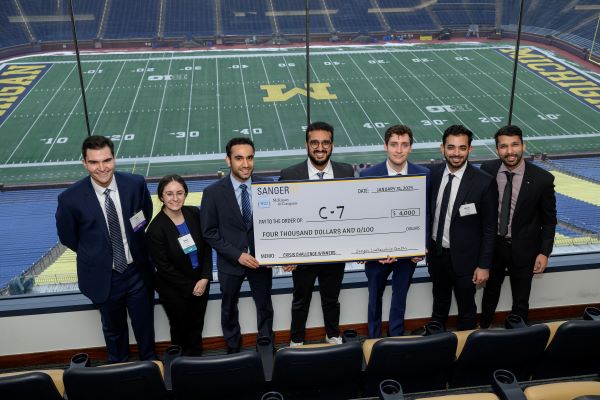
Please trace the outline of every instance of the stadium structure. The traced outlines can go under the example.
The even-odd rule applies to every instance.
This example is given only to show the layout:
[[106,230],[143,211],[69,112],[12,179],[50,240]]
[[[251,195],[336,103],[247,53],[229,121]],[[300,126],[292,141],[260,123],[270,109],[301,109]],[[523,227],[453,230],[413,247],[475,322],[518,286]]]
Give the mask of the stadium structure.
[[[108,135],[115,143],[119,169],[146,175],[152,195],[159,177],[174,172],[186,176],[192,192],[187,203],[199,205],[203,188],[226,172],[224,145],[232,136],[251,136],[257,147],[256,167],[260,174],[276,179],[279,169],[305,158],[304,129],[308,120],[327,120],[336,127],[334,158],[354,164],[357,171],[384,158],[382,136],[389,125],[405,122],[415,132],[412,160],[424,164],[440,161],[439,144],[444,128],[453,123],[463,123],[475,132],[473,162],[495,158],[494,131],[511,121],[524,129],[529,159],[555,175],[559,221],[549,271],[534,281],[531,304],[533,321],[578,317],[586,306],[600,305],[600,105],[600,4],[595,0],[524,0],[521,21],[519,0],[199,0],[5,0],[0,8],[0,291],[0,368],[28,367],[34,364],[65,363],[66,357],[80,350],[103,357],[103,341],[96,312],[78,290],[73,255],[58,242],[54,222],[57,195],[70,183],[84,176],[79,147],[86,134]],[[341,297],[343,326],[366,333],[366,280],[361,265],[349,263]],[[406,327],[417,328],[427,320],[431,310],[430,280],[425,267],[417,269],[409,295]],[[274,283],[277,344],[288,342],[291,277],[276,269]],[[205,327],[206,347],[221,350],[218,283],[213,283]],[[252,346],[256,329],[251,298],[247,292],[240,302],[245,343]],[[169,342],[168,322],[160,306],[155,307],[158,348],[165,349]],[[309,315],[309,337],[318,341],[323,335],[320,315]],[[511,306],[506,284],[498,311],[499,322]],[[521,26],[517,67],[514,60],[520,21]],[[516,71],[515,91],[510,88]],[[160,202],[153,196],[156,211]]]

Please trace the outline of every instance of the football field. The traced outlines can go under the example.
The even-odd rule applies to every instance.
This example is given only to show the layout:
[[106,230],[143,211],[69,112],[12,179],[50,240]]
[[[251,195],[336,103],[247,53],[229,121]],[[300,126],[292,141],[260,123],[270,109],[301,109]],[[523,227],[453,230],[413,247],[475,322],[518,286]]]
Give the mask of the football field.
[[[211,173],[226,169],[224,155],[226,142],[235,135],[252,137],[257,149],[255,165],[258,170],[276,170],[305,158],[303,130],[306,124],[305,55],[301,48],[230,51],[83,53],[82,64],[92,132],[113,138],[120,169],[151,176],[161,176],[168,173],[190,174]],[[453,123],[464,124],[475,132],[474,158],[494,157],[493,132],[507,123],[513,63],[513,47],[501,44],[459,43],[443,45],[329,47],[311,49],[311,119],[329,121],[335,128],[335,159],[356,163],[381,161],[384,131],[392,124],[403,123],[414,128],[413,160],[440,159],[439,145],[444,128]],[[0,183],[10,184],[75,180],[85,172],[80,164],[80,145],[86,134],[79,80],[74,57],[68,53],[27,57],[0,62]],[[546,50],[529,46],[522,49],[512,122],[524,128],[528,153],[600,152],[600,88],[600,76]]]

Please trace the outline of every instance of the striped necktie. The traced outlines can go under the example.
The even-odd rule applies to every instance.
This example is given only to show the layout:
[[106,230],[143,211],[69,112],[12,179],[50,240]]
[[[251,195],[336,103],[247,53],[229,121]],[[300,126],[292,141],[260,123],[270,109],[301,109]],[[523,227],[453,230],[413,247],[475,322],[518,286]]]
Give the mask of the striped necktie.
[[120,273],[124,273],[128,266],[125,251],[119,220],[115,205],[110,196],[111,189],[107,188],[104,193],[105,197],[105,207],[109,230],[113,253],[113,269]]
[[241,196],[242,214],[243,219],[246,224],[249,225],[252,219],[252,210],[246,183],[240,185],[241,192]]

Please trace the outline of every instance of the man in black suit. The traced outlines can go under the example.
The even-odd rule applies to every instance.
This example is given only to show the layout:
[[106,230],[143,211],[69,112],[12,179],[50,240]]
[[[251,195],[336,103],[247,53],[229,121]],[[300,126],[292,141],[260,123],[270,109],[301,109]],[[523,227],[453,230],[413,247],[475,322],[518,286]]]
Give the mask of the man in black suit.
[[226,146],[226,161],[231,171],[228,175],[204,189],[201,205],[201,227],[203,237],[217,253],[217,265],[220,288],[222,293],[221,322],[223,333],[229,354],[240,352],[242,342],[239,321],[238,303],[241,286],[244,278],[248,280],[257,311],[257,326],[259,336],[273,337],[273,309],[271,300],[272,270],[260,266],[254,255],[254,242],[252,216],[251,182],[260,180],[252,175],[254,164],[254,144],[249,138],[232,138]]
[[431,201],[432,228],[428,249],[428,265],[433,287],[433,307],[431,320],[438,322],[445,326],[449,312],[453,290],[458,307],[457,330],[475,329],[476,325],[476,309],[475,298],[476,286],[487,281],[492,261],[497,225],[497,188],[493,177],[468,163],[468,156],[472,149],[471,145],[473,133],[462,125],[452,125],[444,131],[441,150],[446,162],[431,169],[432,192]]
[[[291,336],[291,345],[298,345],[304,342],[306,323],[315,282],[318,277],[326,335],[326,342],[334,344],[341,344],[339,325],[340,305],[338,299],[344,273],[345,263],[331,263],[316,265],[302,265],[295,267],[287,267],[283,269],[287,271],[292,270],[294,288],[292,307]],[[308,156],[307,160],[282,170],[280,174],[280,180],[312,180],[355,177],[352,165],[335,162],[330,160],[333,149],[334,128],[330,124],[323,122],[313,122],[306,128],[306,147]]]
[[106,137],[93,135],[85,139],[82,145],[82,163],[90,175],[78,181],[59,195],[56,216],[57,230],[61,243],[77,253],[77,266],[78,284],[81,291],[99,309],[109,362],[126,362],[129,356],[128,313],[138,345],[140,359],[157,360],[154,349],[153,284],[154,270],[149,261],[144,238],[144,228],[152,216],[152,202],[143,176],[115,171],[114,144]]
[[499,196],[499,210],[498,233],[490,276],[485,288],[482,301],[481,328],[490,327],[498,303],[506,269],[508,272],[512,294],[512,313],[522,317],[524,321],[528,322],[529,299],[533,275],[544,272],[548,263],[548,259],[553,247],[556,223],[556,204],[553,175],[545,170],[522,159],[527,146],[523,142],[521,129],[513,124],[499,129],[495,135],[496,149],[500,159],[484,162],[480,168],[496,178]]

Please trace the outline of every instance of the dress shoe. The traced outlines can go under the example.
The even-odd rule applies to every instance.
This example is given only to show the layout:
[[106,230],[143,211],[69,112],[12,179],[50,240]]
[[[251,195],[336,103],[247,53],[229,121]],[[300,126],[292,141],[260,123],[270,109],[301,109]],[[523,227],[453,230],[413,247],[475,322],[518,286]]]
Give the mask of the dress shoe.
[[240,351],[240,347],[227,347],[227,354],[232,354],[239,353]]

